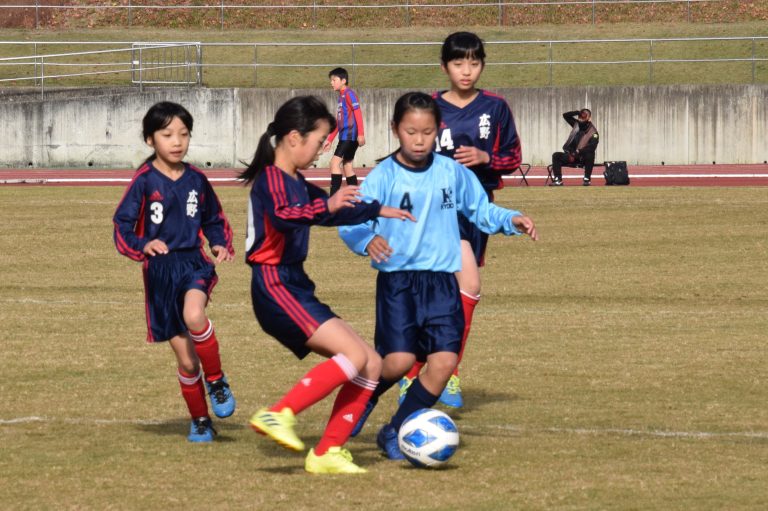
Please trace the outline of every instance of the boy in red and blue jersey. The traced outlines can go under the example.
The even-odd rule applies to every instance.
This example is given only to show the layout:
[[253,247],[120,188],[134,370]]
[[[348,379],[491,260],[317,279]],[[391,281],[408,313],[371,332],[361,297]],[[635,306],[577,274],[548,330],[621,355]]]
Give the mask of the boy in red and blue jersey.
[[337,106],[336,127],[329,135],[323,147],[324,152],[328,151],[337,134],[339,138],[339,142],[330,163],[331,173],[331,180],[330,195],[334,194],[341,187],[342,173],[345,177],[347,185],[357,185],[358,181],[353,168],[353,160],[358,148],[365,145],[364,127],[360,103],[356,94],[348,85],[348,72],[343,68],[335,68],[329,74],[331,86],[339,95]]

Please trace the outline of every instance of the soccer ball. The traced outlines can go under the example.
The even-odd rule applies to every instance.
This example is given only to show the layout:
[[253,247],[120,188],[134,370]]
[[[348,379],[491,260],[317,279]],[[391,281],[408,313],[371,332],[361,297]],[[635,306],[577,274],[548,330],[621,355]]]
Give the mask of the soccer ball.
[[436,467],[443,464],[454,454],[459,444],[459,435],[456,425],[450,417],[439,410],[424,408],[413,413],[406,418],[398,433],[398,441],[401,452],[412,464],[418,467]]

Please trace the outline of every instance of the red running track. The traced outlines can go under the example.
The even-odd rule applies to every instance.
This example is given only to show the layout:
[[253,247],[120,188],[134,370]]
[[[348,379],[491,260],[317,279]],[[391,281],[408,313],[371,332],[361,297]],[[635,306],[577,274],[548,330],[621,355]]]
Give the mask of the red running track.
[[[632,186],[768,186],[768,164],[719,164],[717,165],[646,165],[628,166]],[[0,185],[94,186],[127,186],[135,170],[72,169],[0,169]],[[205,172],[216,186],[227,185],[238,185],[236,178],[237,169],[206,169]],[[303,172],[307,179],[321,186],[329,186],[329,170],[320,168],[307,170]],[[544,186],[547,176],[546,167],[533,167],[526,177],[530,186]],[[564,171],[564,182],[566,186],[580,186],[583,173],[578,169],[566,169]],[[506,186],[524,186],[519,173],[504,177]],[[593,185],[603,186],[602,167],[596,167],[593,176]],[[356,169],[358,176],[363,177],[369,172],[369,168]]]

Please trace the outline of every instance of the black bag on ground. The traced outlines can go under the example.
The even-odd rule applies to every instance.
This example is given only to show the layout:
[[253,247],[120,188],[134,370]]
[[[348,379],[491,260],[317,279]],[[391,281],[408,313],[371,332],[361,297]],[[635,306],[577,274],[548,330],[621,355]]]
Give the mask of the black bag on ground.
[[626,161],[617,161],[611,162],[607,161],[604,162],[605,168],[604,175],[607,186],[614,185],[629,185],[630,181]]

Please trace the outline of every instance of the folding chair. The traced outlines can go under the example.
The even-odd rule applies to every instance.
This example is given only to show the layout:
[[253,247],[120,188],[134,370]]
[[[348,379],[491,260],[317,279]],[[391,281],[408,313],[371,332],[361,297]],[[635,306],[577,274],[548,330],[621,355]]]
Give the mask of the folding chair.
[[515,171],[519,171],[522,179],[520,185],[525,184],[526,186],[530,186],[527,180],[527,175],[531,169],[531,165],[526,163],[521,163],[519,167],[512,172],[513,175]]

